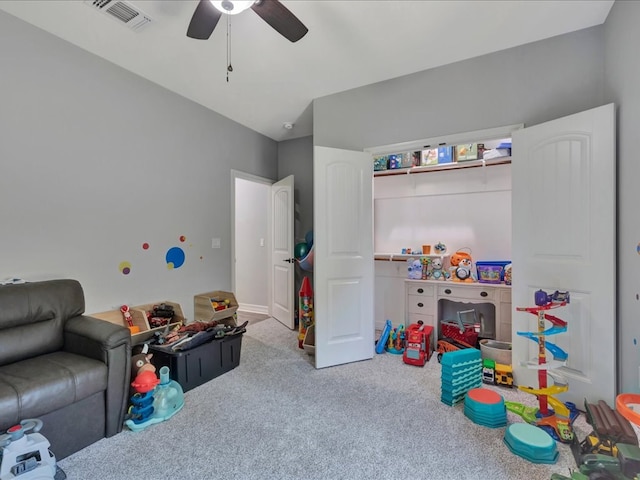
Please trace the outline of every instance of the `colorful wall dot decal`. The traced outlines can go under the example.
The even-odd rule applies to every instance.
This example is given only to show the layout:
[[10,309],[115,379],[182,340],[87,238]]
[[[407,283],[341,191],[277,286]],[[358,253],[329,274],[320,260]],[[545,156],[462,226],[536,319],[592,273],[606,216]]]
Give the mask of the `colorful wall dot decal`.
[[185,258],[185,253],[181,248],[177,247],[171,247],[167,252],[165,257],[168,269],[173,269],[180,268],[184,264]]
[[122,274],[127,275],[131,272],[131,266],[130,262],[124,261],[119,264],[119,269]]
[[149,243],[146,243],[146,242],[142,244],[142,248],[145,250],[148,250],[149,248]]
[[638,254],[640,254],[640,243],[639,243],[636,248]]
[[179,237],[180,242],[185,242],[186,238],[183,234],[182,236]]

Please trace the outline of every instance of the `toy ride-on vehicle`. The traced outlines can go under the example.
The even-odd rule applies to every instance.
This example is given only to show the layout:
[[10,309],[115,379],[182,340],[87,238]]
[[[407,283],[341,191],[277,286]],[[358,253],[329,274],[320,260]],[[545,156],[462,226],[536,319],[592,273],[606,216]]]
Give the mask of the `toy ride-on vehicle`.
[[601,454],[589,454],[583,455],[577,471],[572,471],[569,477],[556,473],[551,476],[552,480],[636,480],[640,474],[640,448],[636,445],[617,443],[617,457]]
[[25,480],[66,480],[66,474],[57,466],[54,454],[49,450],[50,442],[39,432],[44,423],[38,419],[24,419],[19,424],[9,428],[4,434],[0,435],[0,480],[20,479]]
[[407,364],[418,366],[424,366],[426,362],[430,359],[432,350],[431,336],[433,331],[433,327],[425,325],[421,319],[416,323],[409,325],[405,331],[405,347],[403,355],[403,362]]

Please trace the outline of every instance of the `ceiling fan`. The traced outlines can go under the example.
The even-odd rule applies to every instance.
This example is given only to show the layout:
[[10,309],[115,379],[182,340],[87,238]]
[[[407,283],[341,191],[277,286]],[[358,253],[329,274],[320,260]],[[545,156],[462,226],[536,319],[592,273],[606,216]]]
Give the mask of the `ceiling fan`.
[[279,33],[292,42],[300,40],[308,32],[308,28],[278,0],[256,0],[242,1],[224,0],[220,1],[210,0],[200,0],[198,4],[188,27],[187,36],[191,38],[205,40],[210,37],[223,13],[228,14],[237,14],[249,8],[255,12],[266,22]]

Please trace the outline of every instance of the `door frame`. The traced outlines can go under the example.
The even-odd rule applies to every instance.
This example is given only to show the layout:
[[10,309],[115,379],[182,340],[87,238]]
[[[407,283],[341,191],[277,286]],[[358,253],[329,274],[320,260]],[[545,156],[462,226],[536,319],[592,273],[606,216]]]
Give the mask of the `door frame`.
[[[237,170],[231,169],[230,174],[230,191],[231,199],[230,203],[231,209],[231,263],[231,285],[232,291],[236,292],[236,237],[235,233],[236,227],[236,180],[240,179],[259,184],[271,186],[275,183],[273,180]],[[271,232],[272,227],[271,208],[269,202],[265,207],[268,218],[268,232]],[[270,276],[269,274],[267,284],[268,294],[267,299],[271,298],[271,290],[272,288]],[[266,268],[268,269],[271,262],[271,253],[269,248],[269,256]],[[269,302],[266,303],[267,314],[271,315]]]

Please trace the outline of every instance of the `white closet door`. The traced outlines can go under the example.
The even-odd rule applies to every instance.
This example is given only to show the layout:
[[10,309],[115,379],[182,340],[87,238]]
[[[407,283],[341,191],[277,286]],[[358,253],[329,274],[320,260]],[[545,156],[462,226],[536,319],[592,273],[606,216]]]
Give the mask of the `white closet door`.
[[372,358],[374,353],[374,299],[373,204],[373,164],[371,154],[323,147],[314,147],[314,310],[316,341],[316,368],[320,368]]
[[570,305],[548,312],[568,322],[568,332],[545,338],[568,353],[567,365],[556,370],[569,383],[569,390],[559,397],[581,406],[586,398],[591,404],[601,399],[615,406],[616,382],[616,213],[615,106],[611,104],[514,132],[512,168],[513,192],[512,199],[513,299],[513,362],[515,379],[519,385],[538,386],[537,372],[521,365],[537,356],[537,343],[515,333],[519,331],[536,331],[536,317],[528,313],[515,311],[515,307],[534,306],[534,291],[541,289],[546,291],[565,290],[570,291]]

